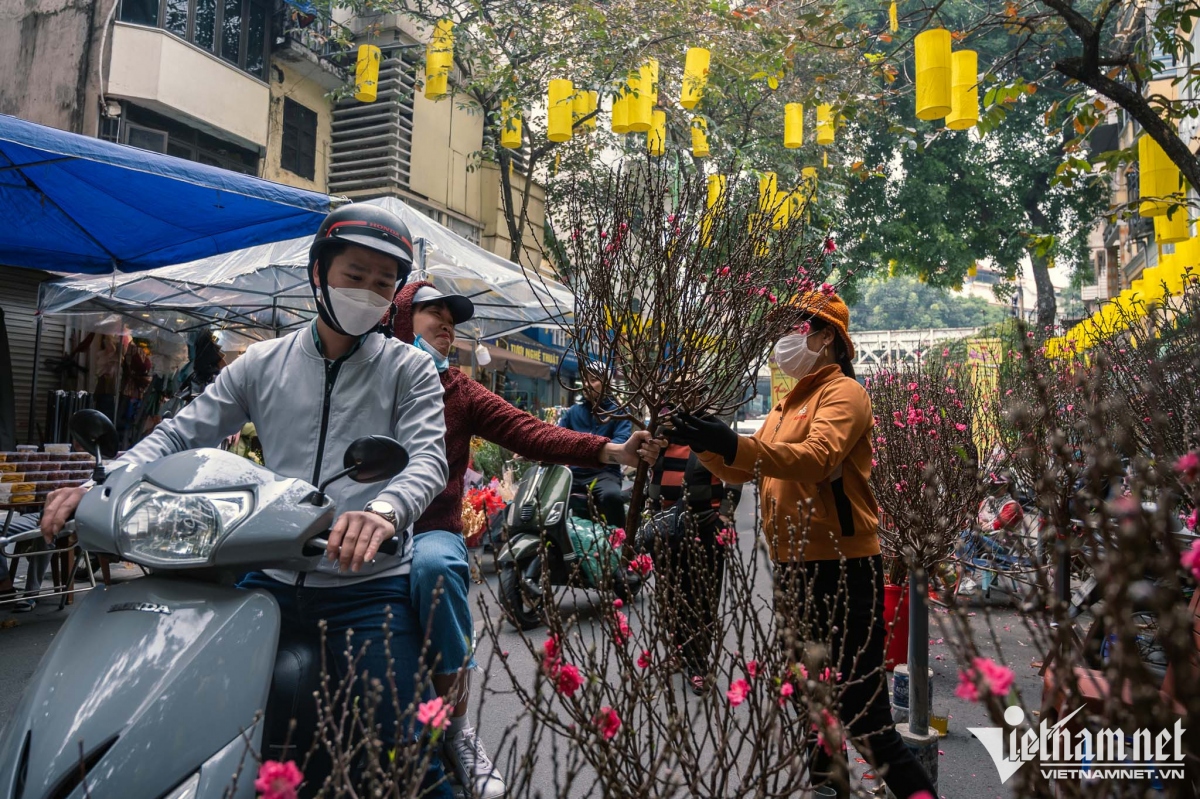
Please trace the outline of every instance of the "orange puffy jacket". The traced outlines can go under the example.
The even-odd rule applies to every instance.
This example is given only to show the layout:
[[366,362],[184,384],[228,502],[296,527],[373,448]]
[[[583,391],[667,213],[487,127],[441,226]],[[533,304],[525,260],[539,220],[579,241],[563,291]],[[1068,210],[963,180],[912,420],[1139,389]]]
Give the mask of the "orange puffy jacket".
[[878,507],[869,485],[872,456],[870,437],[873,421],[871,402],[866,390],[852,378],[843,375],[837,365],[829,365],[801,379],[783,401],[772,410],[754,437],[739,437],[737,455],[729,465],[718,454],[704,453],[700,458],[704,466],[727,483],[752,482],[757,468],[764,531],[776,563],[864,557],[879,554]]

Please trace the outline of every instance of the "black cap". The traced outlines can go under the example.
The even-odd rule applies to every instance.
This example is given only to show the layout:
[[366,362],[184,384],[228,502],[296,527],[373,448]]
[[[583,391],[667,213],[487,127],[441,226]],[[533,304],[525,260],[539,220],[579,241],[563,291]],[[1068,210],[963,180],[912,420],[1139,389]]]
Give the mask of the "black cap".
[[449,310],[456,325],[461,324],[474,317],[474,306],[472,301],[464,295],[456,294],[447,294],[432,286],[423,286],[413,295],[412,304],[414,308],[418,305],[433,302],[444,302]]

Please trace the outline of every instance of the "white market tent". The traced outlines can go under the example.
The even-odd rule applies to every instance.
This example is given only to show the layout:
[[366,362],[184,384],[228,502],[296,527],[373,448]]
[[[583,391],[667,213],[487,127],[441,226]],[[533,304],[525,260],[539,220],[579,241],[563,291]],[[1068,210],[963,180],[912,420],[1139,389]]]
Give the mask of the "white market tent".
[[[132,328],[154,329],[184,334],[207,325],[254,339],[271,338],[301,326],[316,314],[307,274],[310,237],[306,236],[138,273],[69,278],[42,284],[39,297],[39,314],[117,314],[128,320]],[[410,281],[425,275],[441,288],[469,296],[476,305],[476,318],[458,328],[460,336],[476,340],[499,337],[533,326],[570,324],[575,299],[567,287],[536,275],[527,276],[521,267],[474,244],[394,198],[367,201],[397,214],[408,226],[414,238],[417,264]]]

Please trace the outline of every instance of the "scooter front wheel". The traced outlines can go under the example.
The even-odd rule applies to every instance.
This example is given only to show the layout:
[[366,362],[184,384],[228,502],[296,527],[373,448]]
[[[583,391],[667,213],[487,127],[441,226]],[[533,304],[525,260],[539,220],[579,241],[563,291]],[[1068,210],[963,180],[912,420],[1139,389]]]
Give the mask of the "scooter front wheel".
[[530,630],[542,625],[544,617],[544,599],[539,590],[535,593],[526,583],[526,575],[530,573],[529,562],[519,564],[508,563],[502,567],[499,580],[500,596],[504,612],[509,621],[519,630]]

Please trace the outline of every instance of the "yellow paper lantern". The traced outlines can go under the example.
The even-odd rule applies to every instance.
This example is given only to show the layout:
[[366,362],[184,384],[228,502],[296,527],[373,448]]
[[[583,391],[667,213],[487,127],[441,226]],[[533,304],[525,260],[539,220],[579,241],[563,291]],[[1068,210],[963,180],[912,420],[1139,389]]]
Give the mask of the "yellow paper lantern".
[[632,92],[628,100],[628,125],[631,132],[648,132],[653,124],[653,111],[657,101],[657,90],[659,71],[659,65],[656,59],[650,59],[638,69],[635,78],[631,75],[630,84]]
[[628,96],[626,90],[620,90],[614,97],[612,102],[611,119],[611,128],[614,133],[623,134],[630,132],[628,120],[629,107]]
[[453,65],[453,22],[449,20],[440,20],[435,25],[432,38],[426,49],[425,79],[424,94],[427,99],[436,100],[440,99],[448,94],[448,78]]
[[784,134],[784,144],[786,148],[793,149],[801,147],[803,143],[803,105],[799,103],[787,103],[785,107]]
[[791,194],[777,193],[775,198],[774,211],[772,218],[772,228],[775,230],[782,230],[786,228],[790,221],[790,215],[792,203]]
[[707,188],[706,205],[707,211],[701,221],[701,240],[702,246],[707,247],[711,246],[711,232],[714,221],[714,215],[718,213],[724,201],[724,194],[726,186],[726,177],[717,174],[707,176]]
[[379,47],[372,45],[360,45],[357,52],[357,57],[355,79],[355,99],[361,102],[374,102],[377,97],[378,78],[380,69],[381,51]]
[[811,201],[816,195],[818,184],[818,170],[814,167],[806,167],[801,170],[802,180],[801,190],[806,202]]
[[820,145],[828,145],[833,144],[835,136],[834,123],[834,119],[831,105],[827,104],[819,104],[816,110],[816,142]]
[[766,229],[766,223],[767,215],[760,213],[748,214],[748,232],[751,239],[758,239],[755,245],[755,254],[759,257],[765,257],[769,252],[769,244],[765,235]]
[[547,138],[553,142],[562,142],[569,141],[573,134],[573,109],[574,87],[572,81],[567,79],[553,79],[549,81],[547,95]]
[[967,270],[967,276],[972,279],[977,277],[978,267],[976,262],[972,262]]
[[1159,267],[1155,267],[1144,271],[1142,278],[1142,286],[1143,296],[1146,301],[1152,303],[1157,303],[1166,295],[1166,291],[1164,287],[1165,276]]
[[711,55],[708,49],[697,47],[692,47],[687,50],[681,93],[680,104],[686,109],[694,109],[702,98],[708,77]]
[[1160,244],[1171,244],[1186,241],[1190,236],[1190,227],[1187,208],[1182,206],[1177,206],[1174,210],[1153,217],[1156,242]]
[[448,71],[453,67],[454,41],[453,33],[454,27],[453,21],[448,19],[438,20],[435,25],[431,45],[427,52],[427,72],[432,61],[434,71]]
[[706,207],[709,209],[715,209],[722,204],[727,182],[725,176],[717,174],[707,176],[707,196]]
[[691,130],[692,152],[694,158],[707,157],[711,153],[707,139],[707,121],[702,117],[697,116],[692,118]]
[[1159,145],[1148,135],[1143,135],[1138,141],[1139,165],[1139,198],[1164,198],[1152,200],[1142,200],[1139,209],[1140,216],[1155,217],[1166,214],[1171,204],[1166,198],[1180,194],[1180,173],[1177,166],[1172,162]]
[[951,37],[949,31],[943,28],[925,30],[915,38],[916,115],[919,119],[929,121],[943,118],[951,112]]
[[978,77],[978,56],[974,50],[962,50],[952,53],[951,72],[951,110],[946,119],[946,126],[953,130],[963,130],[971,128],[977,124],[979,116]]
[[646,144],[650,155],[655,157],[662,156],[665,152],[666,130],[666,115],[664,110],[655,108],[652,112],[652,125],[647,134]]
[[427,99],[436,101],[445,97],[449,92],[448,87],[449,85],[448,80],[449,76],[447,72],[438,72],[431,74],[427,74],[424,86],[424,95]]
[[759,211],[762,216],[769,217],[773,214],[777,201],[777,175],[773,172],[763,172],[759,178]]
[[[583,130],[594,130],[597,126],[595,110],[597,110],[598,96],[596,91],[585,90],[576,92],[573,101],[573,120],[576,126]],[[584,121],[579,121],[590,114],[591,116]]]
[[899,28],[898,13],[898,9],[896,0],[893,0],[889,5],[888,13],[889,17],[889,30],[893,33],[898,32]]
[[522,120],[520,111],[516,108],[515,100],[511,99],[502,100],[501,107],[501,128],[500,143],[502,147],[509,149],[519,149],[522,145]]

